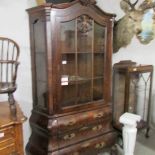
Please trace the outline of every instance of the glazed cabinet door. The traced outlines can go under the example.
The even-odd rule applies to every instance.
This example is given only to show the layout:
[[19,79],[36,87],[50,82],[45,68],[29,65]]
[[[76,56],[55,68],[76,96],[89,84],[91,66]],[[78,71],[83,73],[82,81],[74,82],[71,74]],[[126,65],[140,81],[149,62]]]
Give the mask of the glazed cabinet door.
[[83,14],[75,18],[68,20],[63,19],[59,18],[59,29],[58,33],[59,47],[57,47],[60,66],[60,71],[58,77],[59,81],[59,85],[58,92],[60,92],[58,96],[59,110],[70,109],[78,106],[79,107],[84,105],[93,104],[96,102],[100,102],[104,103],[104,80],[105,74],[104,70],[105,66],[105,57],[106,51],[107,27],[103,20],[102,23],[100,20],[96,21],[90,15]]

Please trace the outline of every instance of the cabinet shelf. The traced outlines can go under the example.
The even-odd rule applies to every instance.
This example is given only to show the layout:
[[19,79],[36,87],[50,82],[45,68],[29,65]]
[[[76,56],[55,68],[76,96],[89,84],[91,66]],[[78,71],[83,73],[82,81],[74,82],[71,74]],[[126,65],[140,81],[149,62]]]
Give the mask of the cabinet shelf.
[[[83,77],[77,76],[63,75],[61,78],[61,83],[66,82],[68,82],[70,84],[75,84],[82,83],[93,80],[99,80],[103,79],[103,76],[98,76],[90,78]],[[45,82],[44,80],[43,82]]]
[[92,51],[88,52],[62,52],[62,54],[77,54],[75,53],[80,54],[91,54],[89,53],[98,54],[104,54],[104,51],[96,51],[90,52]]
[[[100,106],[104,104],[104,99],[101,99],[96,101],[95,100],[92,100],[84,104],[81,103],[81,104],[79,103],[77,104],[75,103],[73,105],[70,105],[70,108],[75,109],[79,108],[80,109],[81,106],[85,107],[84,106],[96,105],[97,104],[97,105],[100,105]],[[68,110],[68,106],[64,106],[63,109],[65,110],[66,109]],[[75,100],[74,101],[75,101]],[[95,102],[94,101],[95,101]],[[67,104],[67,103],[66,103]]]

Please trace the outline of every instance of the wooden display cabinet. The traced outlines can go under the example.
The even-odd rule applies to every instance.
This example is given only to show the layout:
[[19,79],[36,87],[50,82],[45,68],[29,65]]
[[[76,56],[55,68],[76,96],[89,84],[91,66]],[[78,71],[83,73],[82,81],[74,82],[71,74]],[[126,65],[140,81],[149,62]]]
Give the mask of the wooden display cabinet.
[[12,119],[12,116],[10,112],[9,103],[5,102],[1,102],[0,105],[0,155],[24,155],[23,140],[23,134],[22,125],[26,118],[23,114],[18,104],[16,104],[17,110],[17,116],[16,120]]
[[86,1],[82,0],[77,0],[73,2],[62,4],[54,4],[48,3],[38,7],[28,9],[30,20],[30,32],[32,64],[33,100],[33,108],[30,123],[32,130],[32,134],[27,145],[27,155],[85,155],[87,154],[96,155],[110,148],[115,143],[116,133],[112,126],[111,86],[111,66],[113,23],[113,19],[115,15],[106,13],[102,11],[95,5],[95,1],[90,0]]

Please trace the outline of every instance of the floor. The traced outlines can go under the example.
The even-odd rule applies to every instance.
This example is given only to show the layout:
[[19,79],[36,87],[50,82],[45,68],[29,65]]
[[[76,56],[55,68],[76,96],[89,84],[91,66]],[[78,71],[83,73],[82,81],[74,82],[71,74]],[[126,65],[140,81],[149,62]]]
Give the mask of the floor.
[[149,134],[150,136],[149,138],[145,138],[144,134],[142,133],[140,133],[137,137],[137,141],[135,151],[135,155],[155,155],[155,130],[151,130]]
[[[134,155],[155,155],[155,130],[151,130],[149,133],[150,137],[149,138],[145,138],[145,136],[144,132],[138,133],[137,137],[137,141],[136,143]],[[120,154],[120,155],[124,155],[122,150],[119,148]]]

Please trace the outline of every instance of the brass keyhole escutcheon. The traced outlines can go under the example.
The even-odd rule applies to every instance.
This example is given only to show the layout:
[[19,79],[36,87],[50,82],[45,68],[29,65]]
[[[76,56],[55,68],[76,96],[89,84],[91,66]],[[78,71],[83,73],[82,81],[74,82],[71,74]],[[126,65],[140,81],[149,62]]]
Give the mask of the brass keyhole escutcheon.
[[72,133],[64,136],[64,140],[69,140],[75,137],[75,133]]
[[102,142],[95,145],[96,150],[97,149],[100,149],[104,147],[105,146],[105,142]]

